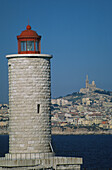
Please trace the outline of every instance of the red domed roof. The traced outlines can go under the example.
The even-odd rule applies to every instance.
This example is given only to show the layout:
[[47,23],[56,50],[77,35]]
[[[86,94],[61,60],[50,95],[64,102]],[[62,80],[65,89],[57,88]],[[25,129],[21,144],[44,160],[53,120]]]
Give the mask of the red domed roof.
[[[41,40],[41,36],[39,36],[36,32],[36,31],[31,30],[31,26],[28,24],[26,28],[26,30],[22,31],[20,35],[17,36],[18,44],[18,54],[40,54],[41,52],[41,45],[40,47]],[[30,43],[27,42],[30,41]],[[23,44],[24,41],[24,46]]]
[[31,26],[29,25],[27,25],[26,30],[22,31],[22,33],[18,36],[16,37],[19,38],[40,38],[42,36],[39,36],[36,32],[36,31],[31,30]]

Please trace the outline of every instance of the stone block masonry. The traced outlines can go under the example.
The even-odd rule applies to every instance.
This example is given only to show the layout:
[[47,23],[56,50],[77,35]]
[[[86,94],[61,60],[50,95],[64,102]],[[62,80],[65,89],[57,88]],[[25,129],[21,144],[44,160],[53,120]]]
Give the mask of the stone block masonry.
[[9,126],[9,152],[10,154],[17,153],[47,153],[51,152],[50,144],[51,140],[51,123],[50,119],[51,91],[51,87],[50,64],[50,60],[51,56],[49,55],[44,57],[40,54],[36,55],[32,55],[26,54],[25,56],[21,54],[21,55],[18,54],[16,55],[7,56],[8,60],[9,70],[9,104],[10,108],[9,113],[10,117]]
[[76,158],[58,157],[54,156],[53,149],[51,143],[51,118],[50,120],[51,112],[51,82],[50,67],[50,63],[51,55],[37,54],[14,54],[16,55],[11,55],[5,56],[8,58],[9,74],[9,119],[9,153],[4,156],[6,157],[0,158],[0,169],[8,169],[12,168],[17,170],[22,169],[26,170],[27,169],[38,169],[36,170],[45,169],[54,169],[79,170],[82,163],[82,158]]
[[82,163],[82,159],[80,158],[76,158],[68,157],[70,158],[64,157],[50,157],[50,158],[34,159],[16,159],[14,160],[10,159],[8,160],[0,159],[0,168],[1,170],[10,169],[12,168],[16,170],[24,169],[25,170],[29,169],[32,170],[43,170],[47,169],[52,170],[80,170],[80,166]]

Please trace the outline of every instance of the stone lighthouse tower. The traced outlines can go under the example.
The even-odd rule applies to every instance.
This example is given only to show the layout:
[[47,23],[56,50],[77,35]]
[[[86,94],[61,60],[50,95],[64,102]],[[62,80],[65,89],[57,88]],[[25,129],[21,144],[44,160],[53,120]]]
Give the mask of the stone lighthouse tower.
[[9,142],[9,152],[12,156],[29,157],[40,157],[44,154],[52,154],[51,145],[51,131],[50,114],[51,92],[50,60],[53,56],[49,55],[40,54],[41,52],[40,44],[41,38],[35,31],[31,30],[31,26],[27,24],[26,30],[22,31],[22,33],[17,37],[18,43],[18,54],[11,55],[7,55],[9,68],[9,96],[10,116],[9,129],[10,127]]
[[12,168],[17,170],[24,169],[24,170],[29,169],[36,169],[40,170],[45,169],[53,169],[51,170],[60,169],[58,170],[64,169],[68,170],[69,169],[75,169],[79,170],[82,163],[82,158],[66,157],[60,157],[54,156],[53,149],[51,143],[51,121],[50,119],[51,111],[50,107],[51,103],[51,83],[50,64],[50,60],[53,56],[46,54],[41,54],[41,37],[36,32],[32,30],[30,25],[27,25],[26,30],[22,31],[18,37],[17,35],[18,45],[18,54],[8,55],[5,57],[8,59],[9,79],[9,116],[10,114],[9,121],[9,153],[4,156],[6,157],[0,158],[0,169],[8,169]]

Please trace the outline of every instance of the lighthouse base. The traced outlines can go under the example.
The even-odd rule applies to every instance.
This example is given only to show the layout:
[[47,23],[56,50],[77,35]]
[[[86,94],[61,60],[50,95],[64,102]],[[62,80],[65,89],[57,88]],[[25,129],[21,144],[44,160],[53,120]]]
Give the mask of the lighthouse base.
[[82,162],[82,158],[70,157],[62,157],[53,156],[49,157],[45,157],[44,159],[44,157],[40,159],[39,158],[37,159],[9,159],[5,157],[0,158],[0,170],[2,170],[3,168],[3,170],[12,168],[16,170],[22,169],[25,170],[29,169],[32,170],[43,170],[47,169],[56,170],[80,170]]

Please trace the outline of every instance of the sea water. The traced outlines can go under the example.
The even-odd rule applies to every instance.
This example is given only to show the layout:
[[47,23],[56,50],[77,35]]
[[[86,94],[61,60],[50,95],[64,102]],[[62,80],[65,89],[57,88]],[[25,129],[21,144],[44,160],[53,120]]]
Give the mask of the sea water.
[[[79,157],[83,158],[83,162],[82,169],[93,170],[91,169],[98,170],[111,170],[112,168],[112,135],[52,135],[52,143],[54,151],[56,156],[66,156],[71,157],[69,156],[75,157]],[[9,150],[9,139],[8,135],[0,135],[0,156],[4,156],[6,152],[7,154]]]

